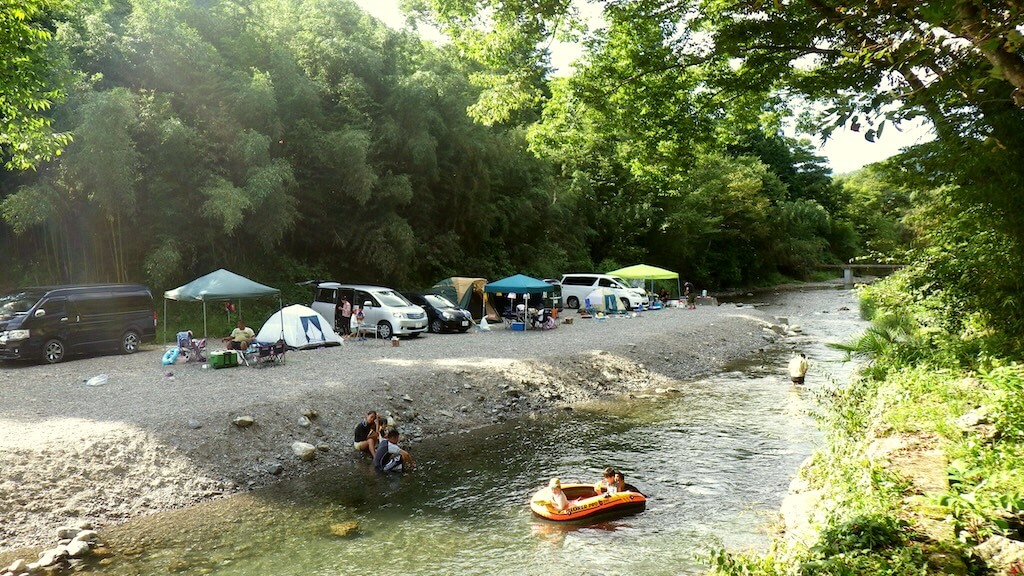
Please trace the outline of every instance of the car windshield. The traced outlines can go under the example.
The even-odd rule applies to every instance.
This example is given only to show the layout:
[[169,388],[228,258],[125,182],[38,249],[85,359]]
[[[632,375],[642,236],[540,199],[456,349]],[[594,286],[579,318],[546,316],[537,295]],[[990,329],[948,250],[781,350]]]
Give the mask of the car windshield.
[[389,290],[385,291],[378,291],[374,293],[380,301],[382,306],[399,307],[412,305],[411,303],[400,294],[394,291]]
[[612,276],[611,279],[614,282],[618,283],[620,287],[624,288],[631,287],[626,281],[621,278]]
[[431,294],[424,295],[426,301],[430,304],[436,308],[456,308],[455,304],[454,304],[442,296]]
[[24,315],[38,302],[43,295],[42,292],[20,291],[0,294],[0,319],[8,319],[18,315]]

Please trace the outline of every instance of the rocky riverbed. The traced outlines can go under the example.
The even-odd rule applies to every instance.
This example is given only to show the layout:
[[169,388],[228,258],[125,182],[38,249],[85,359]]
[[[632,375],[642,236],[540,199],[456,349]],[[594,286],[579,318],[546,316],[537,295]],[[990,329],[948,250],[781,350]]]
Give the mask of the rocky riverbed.
[[[288,353],[285,364],[259,368],[205,369],[198,364],[160,365],[163,346],[152,346],[134,355],[83,358],[52,366],[0,364],[0,448],[4,455],[0,477],[0,500],[6,504],[0,527],[0,562],[23,555],[19,548],[54,545],[58,528],[86,524],[100,529],[133,518],[243,491],[325,467],[345,465],[360,457],[351,448],[352,428],[370,408],[392,416],[414,449],[417,439],[471,428],[521,414],[567,408],[574,403],[602,396],[667,391],[681,380],[712,372],[733,360],[781,342],[788,329],[779,320],[752,308],[726,304],[694,310],[672,309],[597,322],[566,314],[574,322],[550,331],[511,332],[499,326],[489,332],[427,336],[403,341],[396,347],[380,341],[347,342],[341,347]],[[106,373],[104,385],[89,386],[89,378]],[[295,443],[309,444],[316,452],[297,453]]]

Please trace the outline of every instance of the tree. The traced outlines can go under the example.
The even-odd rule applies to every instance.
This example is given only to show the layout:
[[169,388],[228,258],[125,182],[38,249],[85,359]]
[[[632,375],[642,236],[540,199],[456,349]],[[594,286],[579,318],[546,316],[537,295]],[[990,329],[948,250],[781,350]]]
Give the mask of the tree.
[[8,157],[6,163],[9,169],[26,169],[33,168],[59,154],[70,141],[70,134],[51,132],[52,120],[46,113],[62,95],[57,81],[51,42],[53,35],[51,15],[62,7],[62,0],[0,0],[0,145]]

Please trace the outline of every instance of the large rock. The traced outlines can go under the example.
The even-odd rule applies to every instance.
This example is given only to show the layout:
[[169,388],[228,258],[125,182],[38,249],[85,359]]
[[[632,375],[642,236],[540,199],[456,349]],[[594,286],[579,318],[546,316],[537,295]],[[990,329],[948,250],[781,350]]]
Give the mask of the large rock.
[[68,556],[68,549],[64,546],[60,546],[42,552],[37,562],[39,566],[44,567],[52,566],[62,562]]
[[310,461],[314,459],[316,451],[316,447],[313,445],[308,443],[296,441],[297,442],[292,443],[291,448],[294,454],[300,459],[304,461]]
[[82,529],[73,539],[73,541],[82,541],[90,543],[98,542],[99,538],[99,534],[94,530],[86,529]]
[[72,540],[67,546],[67,553],[70,558],[82,558],[86,556],[90,553],[90,546],[88,541],[80,540]]
[[359,524],[355,521],[349,521],[347,522],[337,523],[330,525],[330,530],[332,534],[338,537],[345,538],[353,536],[357,534],[359,529]]
[[999,570],[1006,570],[1011,566],[1020,563],[1024,563],[1024,543],[1001,536],[995,535],[973,549],[977,554],[987,562],[990,567]]
[[26,571],[26,565],[25,561],[21,559],[16,559],[12,564],[8,566],[7,571],[13,574],[20,574]]

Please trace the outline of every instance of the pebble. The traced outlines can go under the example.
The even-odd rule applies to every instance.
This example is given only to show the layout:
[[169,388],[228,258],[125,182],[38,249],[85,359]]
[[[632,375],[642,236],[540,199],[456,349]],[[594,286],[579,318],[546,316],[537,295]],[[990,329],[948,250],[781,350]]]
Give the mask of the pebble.
[[235,418],[232,422],[236,427],[245,428],[251,426],[255,423],[255,418],[251,416],[242,416]]
[[315,458],[316,448],[314,445],[304,442],[297,441],[292,443],[291,447],[293,454],[303,461],[310,461]]

